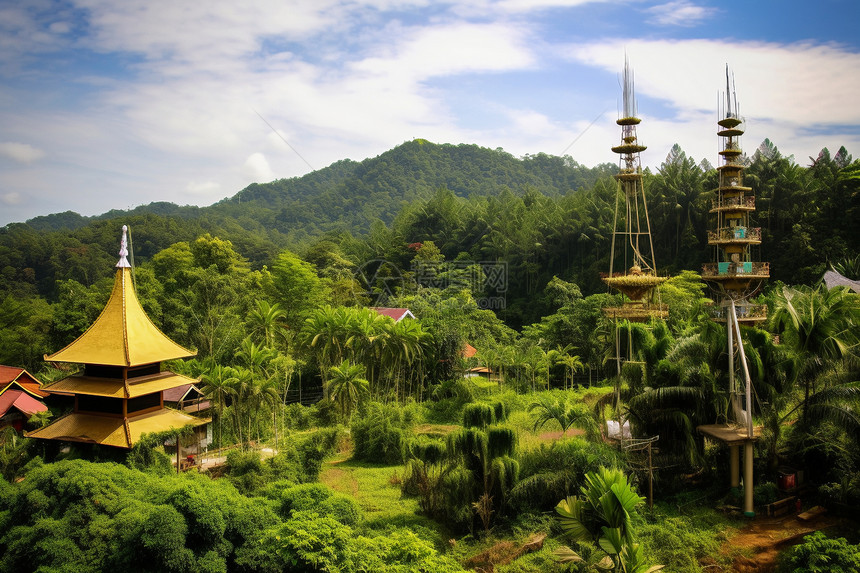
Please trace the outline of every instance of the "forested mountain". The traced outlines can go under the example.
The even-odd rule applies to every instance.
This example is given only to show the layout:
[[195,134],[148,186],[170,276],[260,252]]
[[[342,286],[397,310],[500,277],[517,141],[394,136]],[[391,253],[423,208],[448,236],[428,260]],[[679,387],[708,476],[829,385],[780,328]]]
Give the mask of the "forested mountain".
[[[280,249],[290,248],[323,269],[333,247],[356,269],[371,260],[385,260],[406,270],[415,252],[408,246],[432,240],[446,261],[503,262],[508,270],[504,320],[516,327],[538,320],[549,307],[542,291],[554,275],[579,285],[585,295],[604,290],[597,273],[605,271],[616,200],[613,164],[585,168],[570,158],[539,154],[516,158],[506,152],[469,145],[441,145],[417,139],[362,162],[344,160],[302,177],[253,185],[210,207],[184,207],[158,202],[126,212],[113,211],[89,219],[70,212],[35,218],[25,224],[11,224],[0,230],[0,292],[57,299],[59,281],[72,279],[87,287],[110,274],[119,226],[130,225],[135,256],[142,263],[176,242],[191,241],[206,233],[227,240],[256,270],[271,264]],[[820,277],[828,263],[856,255],[860,246],[855,224],[859,214],[860,167],[843,148],[833,156],[825,148],[804,168],[766,140],[748,160],[747,179],[757,197],[756,217],[764,235],[759,260],[771,262],[771,278],[789,283],[812,283]],[[656,173],[646,173],[645,181],[658,267],[670,273],[698,269],[713,256],[706,244],[710,204],[716,184],[716,170],[688,156],[676,145]]]
[[375,219],[389,224],[407,203],[430,195],[440,188],[450,189],[456,196],[494,195],[506,188],[519,195],[527,189],[534,189],[546,195],[564,194],[568,191],[592,186],[599,178],[617,171],[615,164],[603,164],[593,168],[581,166],[569,157],[557,157],[544,154],[528,155],[519,159],[500,149],[493,150],[473,145],[434,144],[418,138],[375,157],[361,161],[343,160],[304,176],[252,184],[231,197],[204,208],[157,202],[127,211],[115,210],[89,218],[70,212],[42,216],[26,221],[29,226],[42,231],[79,229],[89,222],[133,215],[152,214],[189,219],[204,217],[211,221],[235,220],[247,229],[281,233],[293,238],[311,237],[332,229],[366,232]]

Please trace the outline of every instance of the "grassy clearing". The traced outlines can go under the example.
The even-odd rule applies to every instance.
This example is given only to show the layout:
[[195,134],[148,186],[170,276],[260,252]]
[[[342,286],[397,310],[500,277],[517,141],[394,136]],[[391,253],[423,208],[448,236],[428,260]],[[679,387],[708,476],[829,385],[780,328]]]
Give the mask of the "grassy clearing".
[[339,492],[351,496],[358,502],[364,513],[363,526],[369,529],[376,530],[392,527],[410,529],[436,544],[439,549],[447,548],[450,533],[447,529],[431,519],[418,514],[419,507],[416,499],[401,495],[400,480],[403,474],[403,465],[376,465],[349,459],[349,452],[343,452],[324,464],[320,481]]

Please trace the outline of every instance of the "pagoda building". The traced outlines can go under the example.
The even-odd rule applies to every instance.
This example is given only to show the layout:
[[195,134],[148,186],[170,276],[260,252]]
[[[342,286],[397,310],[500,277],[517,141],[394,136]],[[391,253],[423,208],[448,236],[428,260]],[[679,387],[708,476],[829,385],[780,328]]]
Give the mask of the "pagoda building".
[[49,362],[83,364],[83,371],[43,387],[48,392],[74,396],[74,410],[50,424],[26,435],[34,438],[94,444],[130,449],[143,434],[178,430],[190,425],[202,431],[211,420],[198,418],[164,406],[164,391],[195,382],[189,378],[162,369],[161,362],[197,355],[171,340],[154,325],[141,306],[132,283],[132,270],[127,258],[127,227],[123,225],[123,233],[114,286],[109,299],[96,321],[81,335],[66,347],[43,358]]
[[[740,139],[745,130],[745,121],[740,115],[734,85],[726,68],[726,91],[721,100],[717,134],[721,140],[718,190],[710,210],[712,229],[708,233],[708,244],[714,247],[714,261],[703,265],[702,278],[713,286],[718,306],[712,318],[718,322],[725,322],[727,327],[729,388],[730,404],[727,423],[698,426],[697,430],[704,435],[730,447],[730,484],[734,489],[740,486],[740,446],[744,447],[744,514],[753,517],[753,445],[761,433],[761,427],[753,427],[751,381],[741,335],[740,325],[753,325],[767,319],[767,305],[753,304],[749,300],[769,276],[769,263],[753,261],[752,248],[761,244],[761,228],[750,227],[750,214],[755,211],[755,198],[750,187],[744,185],[743,173],[744,169]],[[742,373],[743,377],[739,384],[735,372]]]
[[[616,340],[616,360],[618,373],[620,377],[622,359],[620,322],[644,322],[654,318],[667,318],[668,306],[660,303],[657,287],[668,278],[657,276],[653,244],[643,182],[640,153],[648,148],[638,141],[636,126],[642,122],[637,116],[633,75],[626,58],[622,75],[623,97],[621,117],[615,122],[622,128],[621,144],[610,149],[619,155],[619,173],[615,176],[617,187],[609,270],[608,274],[601,274],[602,280],[611,288],[623,294],[625,299],[621,307],[604,307],[603,313],[615,322]],[[629,335],[625,361],[632,362],[634,354]]]

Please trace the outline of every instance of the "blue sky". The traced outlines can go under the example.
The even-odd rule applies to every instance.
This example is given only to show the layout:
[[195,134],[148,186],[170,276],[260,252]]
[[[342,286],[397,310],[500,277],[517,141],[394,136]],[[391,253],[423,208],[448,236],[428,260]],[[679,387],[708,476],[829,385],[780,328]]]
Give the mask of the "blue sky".
[[472,143],[522,156],[533,153],[568,154],[584,166],[617,161],[609,147],[618,144],[619,75],[626,53],[635,74],[644,164],[657,169],[675,142],[691,157],[717,164],[716,108],[727,62],[734,71],[742,115],[748,120],[743,145],[750,155],[766,136],[803,166],[824,146],[835,152],[841,144],[860,157],[860,37],[860,3],[855,0],[780,1],[686,0],[667,1],[513,0],[289,0],[285,1],[187,0],[7,0],[0,4],[0,225],[70,209],[86,215],[158,201],[204,205],[232,195],[250,183],[302,175],[344,158],[363,160],[417,137],[440,143]]

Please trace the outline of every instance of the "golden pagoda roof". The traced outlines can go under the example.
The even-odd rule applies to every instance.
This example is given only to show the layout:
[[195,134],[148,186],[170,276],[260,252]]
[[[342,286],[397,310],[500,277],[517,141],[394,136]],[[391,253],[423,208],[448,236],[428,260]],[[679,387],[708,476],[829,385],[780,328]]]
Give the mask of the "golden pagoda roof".
[[137,297],[131,279],[131,271],[129,267],[122,266],[117,269],[114,286],[108,301],[98,318],[81,336],[60,351],[44,357],[45,361],[121,366],[129,367],[191,356],[197,354],[175,343],[158,329],[146,314]]
[[129,418],[126,424],[122,418],[79,413],[71,413],[58,419],[50,425],[28,433],[26,437],[45,439],[52,439],[112,446],[130,449],[140,438],[143,434],[180,429],[188,425],[198,426],[211,422],[209,418],[197,418],[172,409],[162,409],[157,411]]
[[85,376],[72,376],[65,378],[46,387],[46,391],[53,392],[81,394],[117,398],[132,398],[161,391],[196,382],[197,380],[167,371],[158,374],[128,379],[128,392],[124,391],[126,386],[122,379]]

